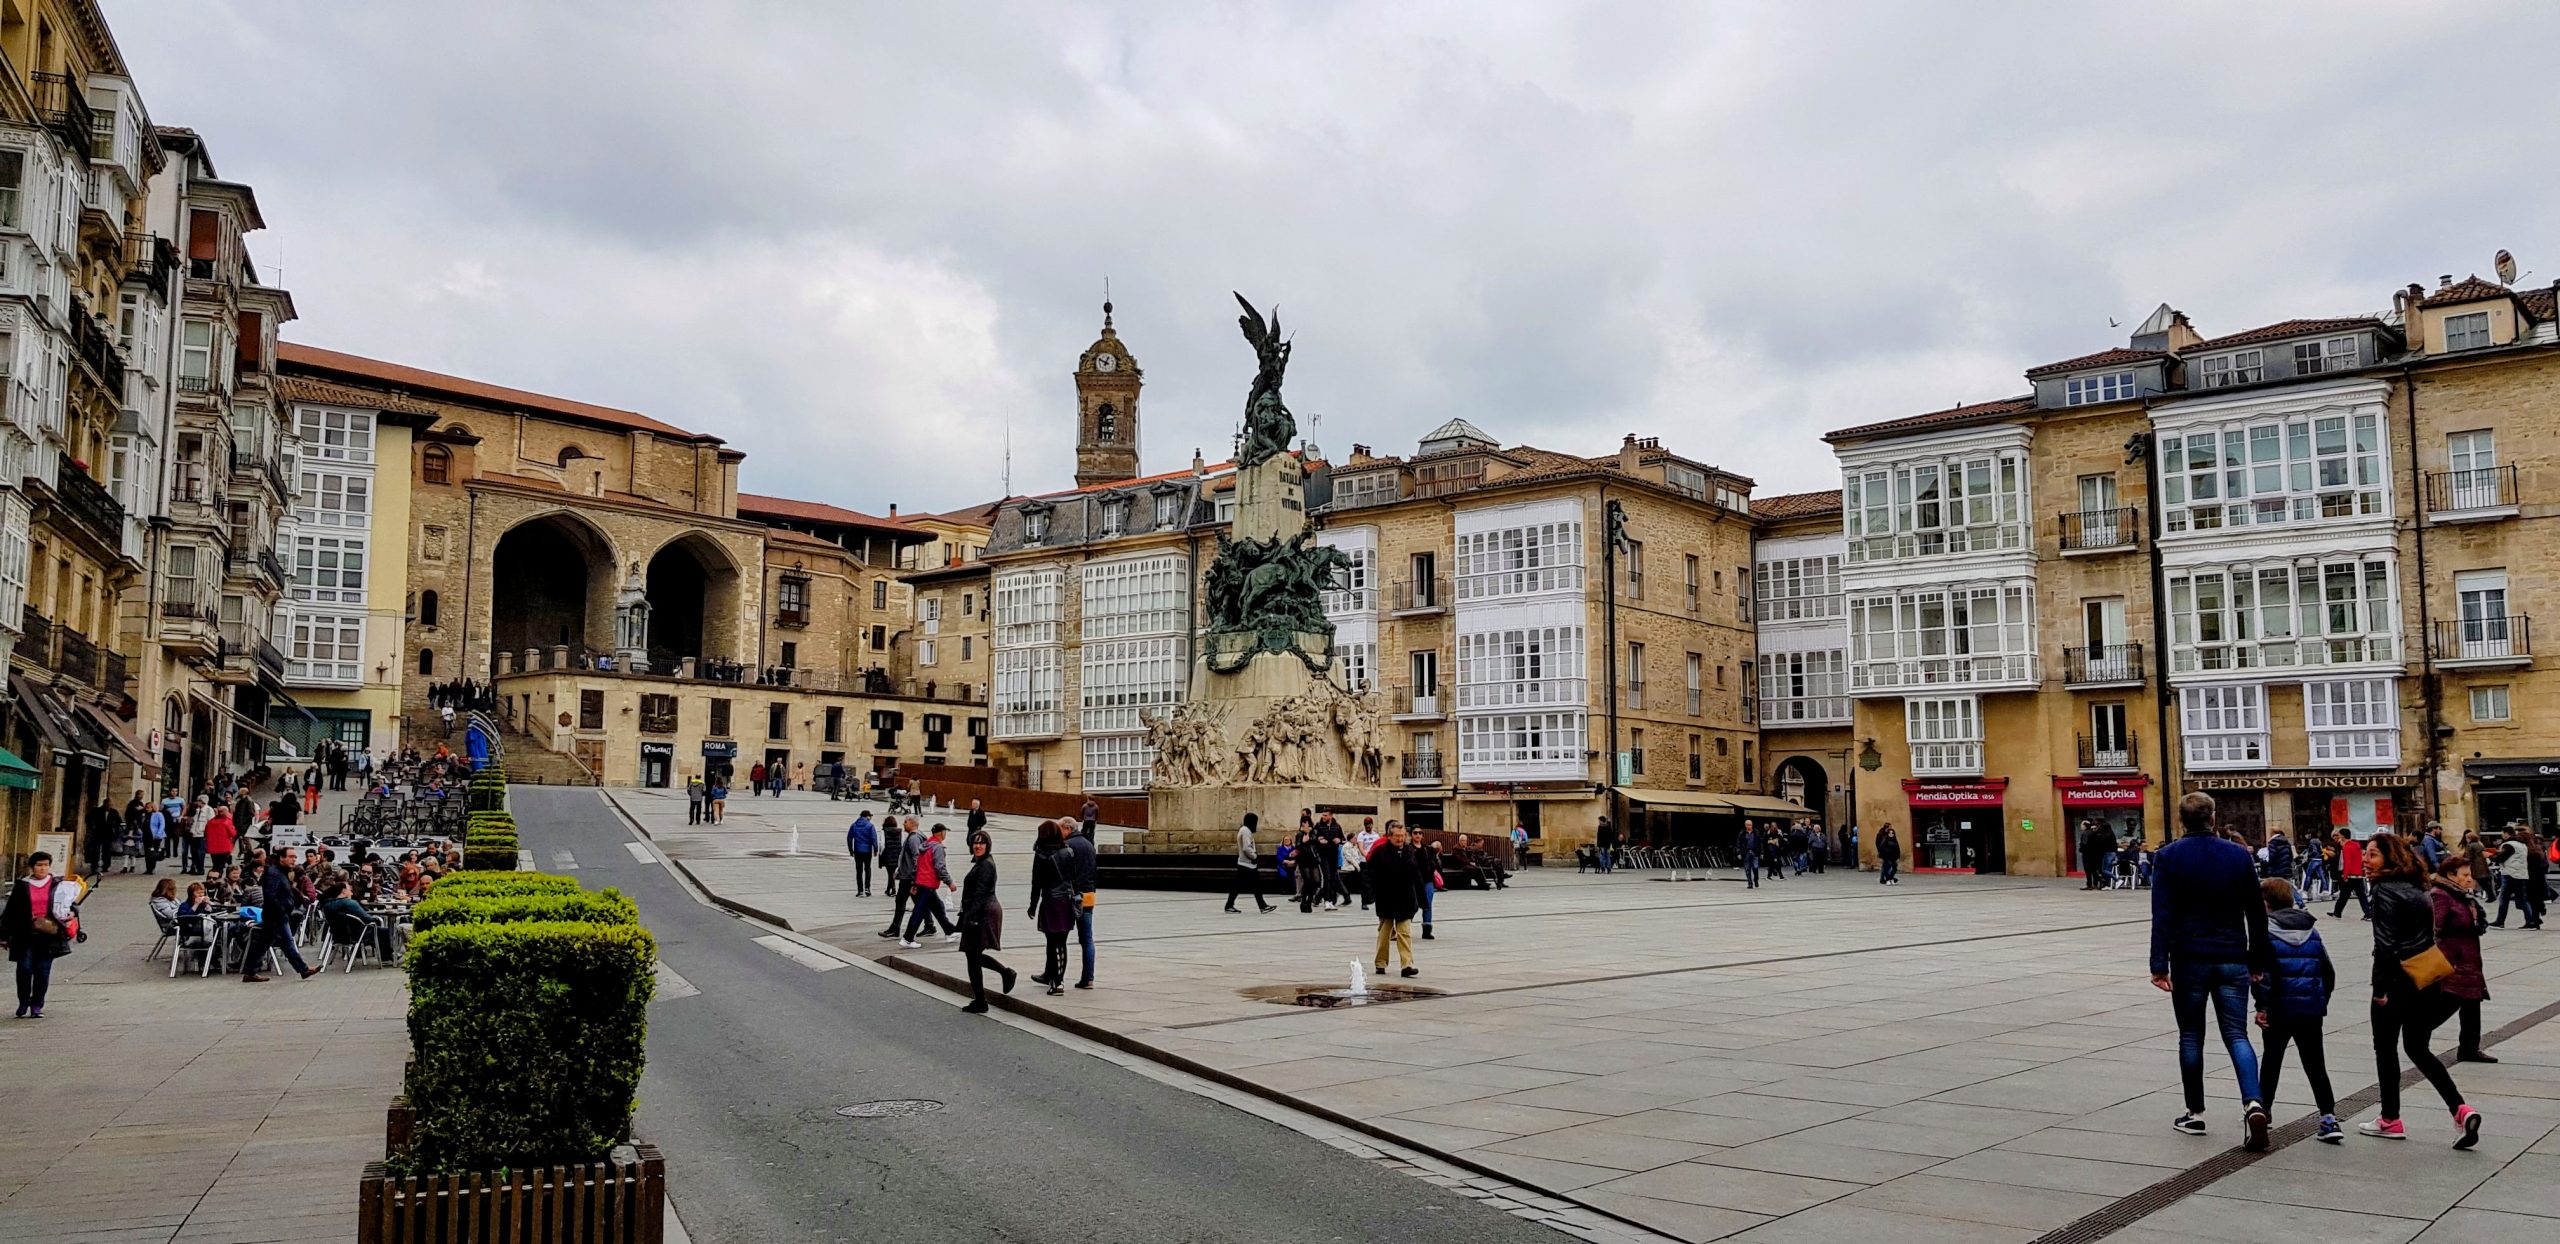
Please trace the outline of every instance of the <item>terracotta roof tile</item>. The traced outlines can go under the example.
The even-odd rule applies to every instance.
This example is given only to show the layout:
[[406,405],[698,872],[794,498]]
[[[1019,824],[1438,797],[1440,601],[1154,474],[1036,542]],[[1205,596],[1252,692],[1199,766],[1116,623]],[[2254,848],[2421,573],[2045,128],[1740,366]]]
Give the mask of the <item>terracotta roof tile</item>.
[[2029,370],[2024,374],[2031,379],[2073,371],[2151,361],[2168,357],[2165,351],[2116,348],[2080,357],[2042,365]]
[[2297,337],[2357,330],[2368,330],[2386,327],[2379,319],[2368,316],[2318,319],[2292,319],[2200,342],[2179,351],[2182,355],[2190,357],[2223,349]]
[[[1138,487],[1188,477],[1193,473],[1187,466],[1180,470],[1077,487],[1038,495],[1044,498],[1058,498]],[[1205,469],[1207,474],[1214,475],[1228,471],[1232,465],[1229,461],[1208,464]]]
[[440,413],[434,407],[394,394],[356,389],[303,376],[280,376],[278,380],[278,393],[288,401],[304,401],[415,415],[435,416]]
[[2555,312],[2560,312],[2560,288],[2542,287],[2518,292],[2518,297],[2527,315],[2535,320],[2550,320],[2555,318]]
[[1974,419],[2029,412],[2036,408],[2031,394],[1986,402],[1961,405],[1934,412],[1841,429],[1826,434],[1826,439],[1848,436],[1861,436],[1961,423]]
[[422,390],[462,399],[516,407],[680,439],[718,443],[718,438],[689,432],[639,413],[521,390],[297,343],[278,342],[277,357],[280,365],[328,372],[347,377]]
[[1822,491],[1790,494],[1754,499],[1751,508],[1755,516],[1767,519],[1787,519],[1842,512],[1843,496],[1841,489]]
[[2422,308],[2517,296],[2514,289],[2472,276],[2426,294],[2419,303]]
[[866,514],[828,504],[740,492],[738,496],[738,510],[741,517],[765,516],[790,520],[841,525],[920,535],[925,534],[899,520]]

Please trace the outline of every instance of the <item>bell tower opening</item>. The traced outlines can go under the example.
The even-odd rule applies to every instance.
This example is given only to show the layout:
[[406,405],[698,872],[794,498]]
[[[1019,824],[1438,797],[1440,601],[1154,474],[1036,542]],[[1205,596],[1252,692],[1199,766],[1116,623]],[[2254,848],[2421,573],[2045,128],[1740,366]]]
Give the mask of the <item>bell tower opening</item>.
[[1143,375],[1115,331],[1112,305],[1106,297],[1101,335],[1081,356],[1075,375],[1079,417],[1076,482],[1081,487],[1137,477],[1140,473],[1138,403]]

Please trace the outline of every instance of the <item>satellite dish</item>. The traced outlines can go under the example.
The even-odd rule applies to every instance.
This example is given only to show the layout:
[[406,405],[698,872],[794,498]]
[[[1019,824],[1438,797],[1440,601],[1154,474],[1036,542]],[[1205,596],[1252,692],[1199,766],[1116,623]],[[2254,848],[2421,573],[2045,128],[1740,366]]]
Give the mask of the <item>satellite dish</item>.
[[2495,255],[2493,264],[2498,280],[2503,284],[2512,285],[2518,275],[2515,261],[2510,252],[2501,248]]

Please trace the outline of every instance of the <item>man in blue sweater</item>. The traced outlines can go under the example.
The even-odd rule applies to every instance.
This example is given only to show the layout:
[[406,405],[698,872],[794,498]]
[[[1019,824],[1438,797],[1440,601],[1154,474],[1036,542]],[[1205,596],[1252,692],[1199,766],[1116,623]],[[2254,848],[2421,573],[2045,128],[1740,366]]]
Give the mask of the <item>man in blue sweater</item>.
[[2204,1135],[2203,1049],[2205,1009],[2209,998],[2239,1083],[2247,1147],[2255,1152],[2267,1148],[2269,1118],[2261,1097],[2256,1056],[2247,1035],[2252,977],[2263,979],[2273,964],[2265,913],[2250,849],[2215,834],[2215,803],[2198,792],[2183,799],[2177,809],[2182,835],[2155,854],[2150,955],[2151,983],[2171,996],[2180,1033],[2179,1056],[2186,1110],[2172,1125],[2183,1134]]

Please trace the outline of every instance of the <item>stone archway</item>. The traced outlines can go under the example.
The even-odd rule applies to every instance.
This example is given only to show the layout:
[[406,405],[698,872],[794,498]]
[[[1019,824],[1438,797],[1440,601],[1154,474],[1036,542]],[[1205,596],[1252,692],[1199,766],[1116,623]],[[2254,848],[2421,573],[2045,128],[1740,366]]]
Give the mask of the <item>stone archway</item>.
[[1810,757],[1798,755],[1782,761],[1773,777],[1773,788],[1778,795],[1813,811],[1817,819],[1827,822],[1829,818],[1829,785],[1827,775],[1821,764]]
[[572,652],[611,650],[613,598],[619,582],[614,548],[605,534],[582,518],[566,512],[553,512],[518,524],[501,535],[492,553],[491,642],[494,652],[517,652],[566,645]]
[[674,538],[659,549],[646,564],[646,590],[650,606],[649,643],[651,668],[671,671],[683,658],[745,660],[737,628],[742,575],[735,560],[721,544],[697,531]]

